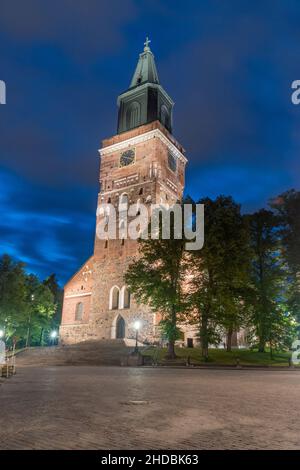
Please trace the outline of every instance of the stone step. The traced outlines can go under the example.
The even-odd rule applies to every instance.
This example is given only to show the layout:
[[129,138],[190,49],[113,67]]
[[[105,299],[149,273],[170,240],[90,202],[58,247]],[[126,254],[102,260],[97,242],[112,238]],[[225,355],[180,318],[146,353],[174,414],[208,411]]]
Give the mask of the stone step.
[[123,340],[103,340],[95,341],[95,340],[72,345],[29,348],[21,352],[17,356],[17,366],[35,365],[39,366],[62,365],[120,365],[121,358],[129,354],[133,348],[126,346]]

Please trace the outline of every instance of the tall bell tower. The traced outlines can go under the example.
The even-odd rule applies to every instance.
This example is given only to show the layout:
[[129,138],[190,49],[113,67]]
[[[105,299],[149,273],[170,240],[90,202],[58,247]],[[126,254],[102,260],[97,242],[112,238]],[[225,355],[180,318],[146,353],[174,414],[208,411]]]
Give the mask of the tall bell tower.
[[[125,200],[129,204],[142,203],[147,205],[161,203],[171,204],[181,199],[184,187],[184,177],[186,161],[183,148],[172,135],[172,116],[174,103],[160,84],[153,54],[149,46],[150,42],[147,38],[128,89],[118,96],[118,119],[117,134],[103,141],[100,151],[100,190],[98,196],[98,207],[104,203],[113,204],[116,208]],[[159,338],[159,312],[153,312],[146,306],[137,304],[125,284],[124,275],[129,265],[138,254],[138,242],[129,238],[99,239],[96,232],[93,255],[65,286],[65,291],[62,323],[60,332],[62,341],[70,343],[91,339],[112,339],[123,338],[129,340],[134,337],[133,322],[139,318],[141,322],[140,338],[144,341],[150,343]]]

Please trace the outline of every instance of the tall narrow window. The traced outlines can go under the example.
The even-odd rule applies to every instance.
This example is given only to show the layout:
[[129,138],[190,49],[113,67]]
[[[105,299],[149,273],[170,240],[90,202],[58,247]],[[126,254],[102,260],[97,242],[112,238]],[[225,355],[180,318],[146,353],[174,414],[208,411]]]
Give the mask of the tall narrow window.
[[161,108],[161,119],[160,119],[162,124],[170,131],[171,131],[170,118],[169,112],[166,106],[164,105],[162,105]]
[[122,206],[121,209],[126,210],[128,203],[128,195],[125,193],[123,193],[120,198],[119,203],[120,206]]
[[123,302],[124,308],[130,308],[130,292],[128,288],[125,288],[124,293],[124,304]]
[[81,321],[83,317],[83,304],[84,303],[80,302],[76,304],[75,315],[75,320],[77,321]]
[[119,289],[117,286],[113,286],[115,287],[112,287],[110,292],[109,307],[111,310],[118,309],[119,307]]
[[125,220],[128,209],[128,195],[125,193],[124,193],[120,196],[119,203],[119,208],[118,206],[119,214],[119,229],[121,229],[123,225],[125,226]]
[[138,126],[139,124],[140,126],[140,104],[137,102],[133,102],[130,106],[127,111],[126,118],[126,124],[128,129],[130,129]]
[[168,165],[171,171],[176,172],[177,167],[177,163],[176,158],[170,151],[168,154]]

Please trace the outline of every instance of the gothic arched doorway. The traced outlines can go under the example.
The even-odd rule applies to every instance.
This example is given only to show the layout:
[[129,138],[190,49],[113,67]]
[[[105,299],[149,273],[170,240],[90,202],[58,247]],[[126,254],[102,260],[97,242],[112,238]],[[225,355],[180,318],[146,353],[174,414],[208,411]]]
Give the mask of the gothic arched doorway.
[[116,338],[119,339],[124,339],[125,337],[125,321],[123,317],[121,316],[119,316],[117,320],[116,329]]

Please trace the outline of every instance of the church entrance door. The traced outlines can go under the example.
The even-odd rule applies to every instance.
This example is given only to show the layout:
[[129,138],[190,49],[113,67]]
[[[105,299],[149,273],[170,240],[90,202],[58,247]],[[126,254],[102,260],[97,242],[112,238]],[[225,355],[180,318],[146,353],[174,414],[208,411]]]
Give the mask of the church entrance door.
[[117,320],[116,331],[116,337],[117,339],[121,339],[125,338],[125,321],[123,317],[121,316],[119,316]]

